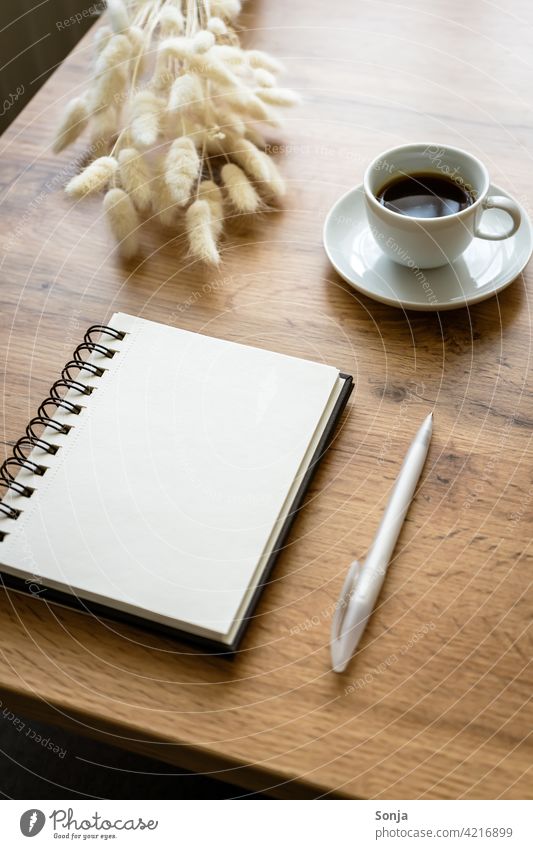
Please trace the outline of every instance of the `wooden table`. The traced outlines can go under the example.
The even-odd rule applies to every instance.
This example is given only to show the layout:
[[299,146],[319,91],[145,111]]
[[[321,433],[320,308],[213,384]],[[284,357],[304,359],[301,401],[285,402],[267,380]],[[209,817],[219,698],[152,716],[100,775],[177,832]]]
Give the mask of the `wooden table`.
[[[471,309],[442,314],[405,313],[359,296],[330,269],[321,245],[321,226],[332,201],[362,178],[365,164],[382,149],[407,141],[433,139],[466,147],[486,161],[493,178],[529,208],[533,195],[532,6],[525,0],[495,4],[478,0],[387,2],[253,0],[244,19],[249,42],[283,56],[290,71],[286,81],[304,93],[305,104],[289,114],[284,131],[271,140],[280,144],[279,162],[291,185],[285,209],[228,236],[220,272],[205,272],[187,260],[179,233],[172,241],[147,227],[145,260],[135,267],[120,265],[96,200],[74,206],[59,191],[85,142],[55,158],[49,150],[52,129],[64,101],[84,84],[90,45],[85,40],[2,138],[2,334],[4,451],[21,431],[87,326],[121,310],[193,330],[329,362],[355,375],[356,387],[345,422],[320,472],[236,661],[206,658],[169,640],[101,623],[13,595],[1,597],[1,699],[10,707],[238,784],[283,796],[333,795],[380,798],[532,797],[530,592],[533,481],[530,449],[533,417],[530,381],[532,267],[500,296]],[[365,554],[402,455],[416,426],[431,408],[436,412],[434,438],[420,493],[409,514],[384,590],[357,657],[341,677],[330,672],[328,640],[332,610],[350,560]]]

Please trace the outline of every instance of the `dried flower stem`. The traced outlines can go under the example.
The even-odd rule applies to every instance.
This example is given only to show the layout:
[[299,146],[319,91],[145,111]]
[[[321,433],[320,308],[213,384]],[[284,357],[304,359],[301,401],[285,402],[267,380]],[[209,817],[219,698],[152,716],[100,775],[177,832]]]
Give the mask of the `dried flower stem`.
[[149,216],[153,211],[164,226],[184,225],[192,256],[214,265],[219,261],[217,242],[222,234],[225,212],[250,214],[281,200],[286,189],[276,166],[264,151],[265,142],[256,122],[278,125],[277,109],[297,104],[296,94],[278,86],[276,78],[283,66],[264,51],[241,49],[234,24],[241,8],[240,0],[108,0],[109,26],[98,27],[95,38],[94,76],[88,92],[68,103],[53,146],[57,152],[74,142],[88,124],[92,138],[110,154],[95,160],[67,184],[66,191],[71,197],[81,197],[107,189],[104,205],[108,222],[126,257],[137,253],[138,212]]

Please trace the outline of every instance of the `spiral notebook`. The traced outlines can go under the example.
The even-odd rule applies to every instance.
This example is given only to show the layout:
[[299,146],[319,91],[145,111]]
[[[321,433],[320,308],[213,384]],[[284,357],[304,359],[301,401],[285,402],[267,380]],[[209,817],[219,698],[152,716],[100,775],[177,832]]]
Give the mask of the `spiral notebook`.
[[335,424],[352,389],[352,379],[334,367],[210,337],[118,313],[108,325],[90,328],[0,471],[5,493],[0,504],[0,568],[5,585],[44,600],[76,607],[97,616],[116,618],[188,637],[222,651],[235,651],[301,501],[309,478],[331,438]]

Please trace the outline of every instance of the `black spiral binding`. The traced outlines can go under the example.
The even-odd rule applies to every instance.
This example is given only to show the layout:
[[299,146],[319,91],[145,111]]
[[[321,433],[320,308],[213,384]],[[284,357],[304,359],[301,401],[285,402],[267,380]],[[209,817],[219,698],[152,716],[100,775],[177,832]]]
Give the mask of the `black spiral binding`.
[[[32,418],[27,427],[24,435],[14,445],[12,454],[0,465],[0,483],[7,491],[12,490],[22,496],[30,498],[34,491],[33,487],[21,483],[15,479],[21,467],[38,476],[43,476],[48,467],[29,459],[28,455],[34,447],[39,447],[51,455],[56,454],[59,448],[41,437],[37,431],[42,428],[50,428],[59,433],[68,433],[72,426],[55,421],[50,408],[62,408],[74,415],[79,415],[83,407],[65,398],[64,394],[71,389],[79,392],[80,396],[90,395],[94,388],[83,383],[78,379],[83,370],[95,376],[103,376],[105,369],[83,359],[82,354],[96,352],[110,359],[117,352],[92,338],[94,334],[107,335],[121,341],[126,333],[104,325],[92,325],[85,334],[83,342],[75,349],[72,359],[66,364],[61,373],[61,378],[52,385],[49,395],[39,406],[36,417]],[[17,519],[22,511],[0,500],[0,512],[12,519]],[[6,536],[0,532],[0,542]],[[74,378],[72,372],[77,373]]]

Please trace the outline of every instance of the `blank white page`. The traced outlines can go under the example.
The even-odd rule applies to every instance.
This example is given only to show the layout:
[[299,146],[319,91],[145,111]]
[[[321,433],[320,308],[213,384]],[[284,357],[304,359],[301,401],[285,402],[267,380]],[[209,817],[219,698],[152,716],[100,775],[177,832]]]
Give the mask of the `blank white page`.
[[93,360],[109,368],[103,377],[85,380],[96,388],[86,399],[71,392],[68,397],[87,405],[78,417],[60,410],[56,417],[74,425],[69,434],[58,437],[50,431],[49,440],[63,446],[53,458],[37,450],[32,455],[49,467],[43,478],[29,477],[36,490],[31,499],[10,496],[23,511],[18,520],[0,519],[0,529],[8,532],[0,546],[1,560],[13,574],[35,574],[51,586],[70,587],[79,595],[198,633],[218,637],[229,632],[296,475],[340,377],[336,368],[176,329],[118,313],[109,324],[128,333],[123,340],[108,343],[118,352],[111,361],[93,354]]

